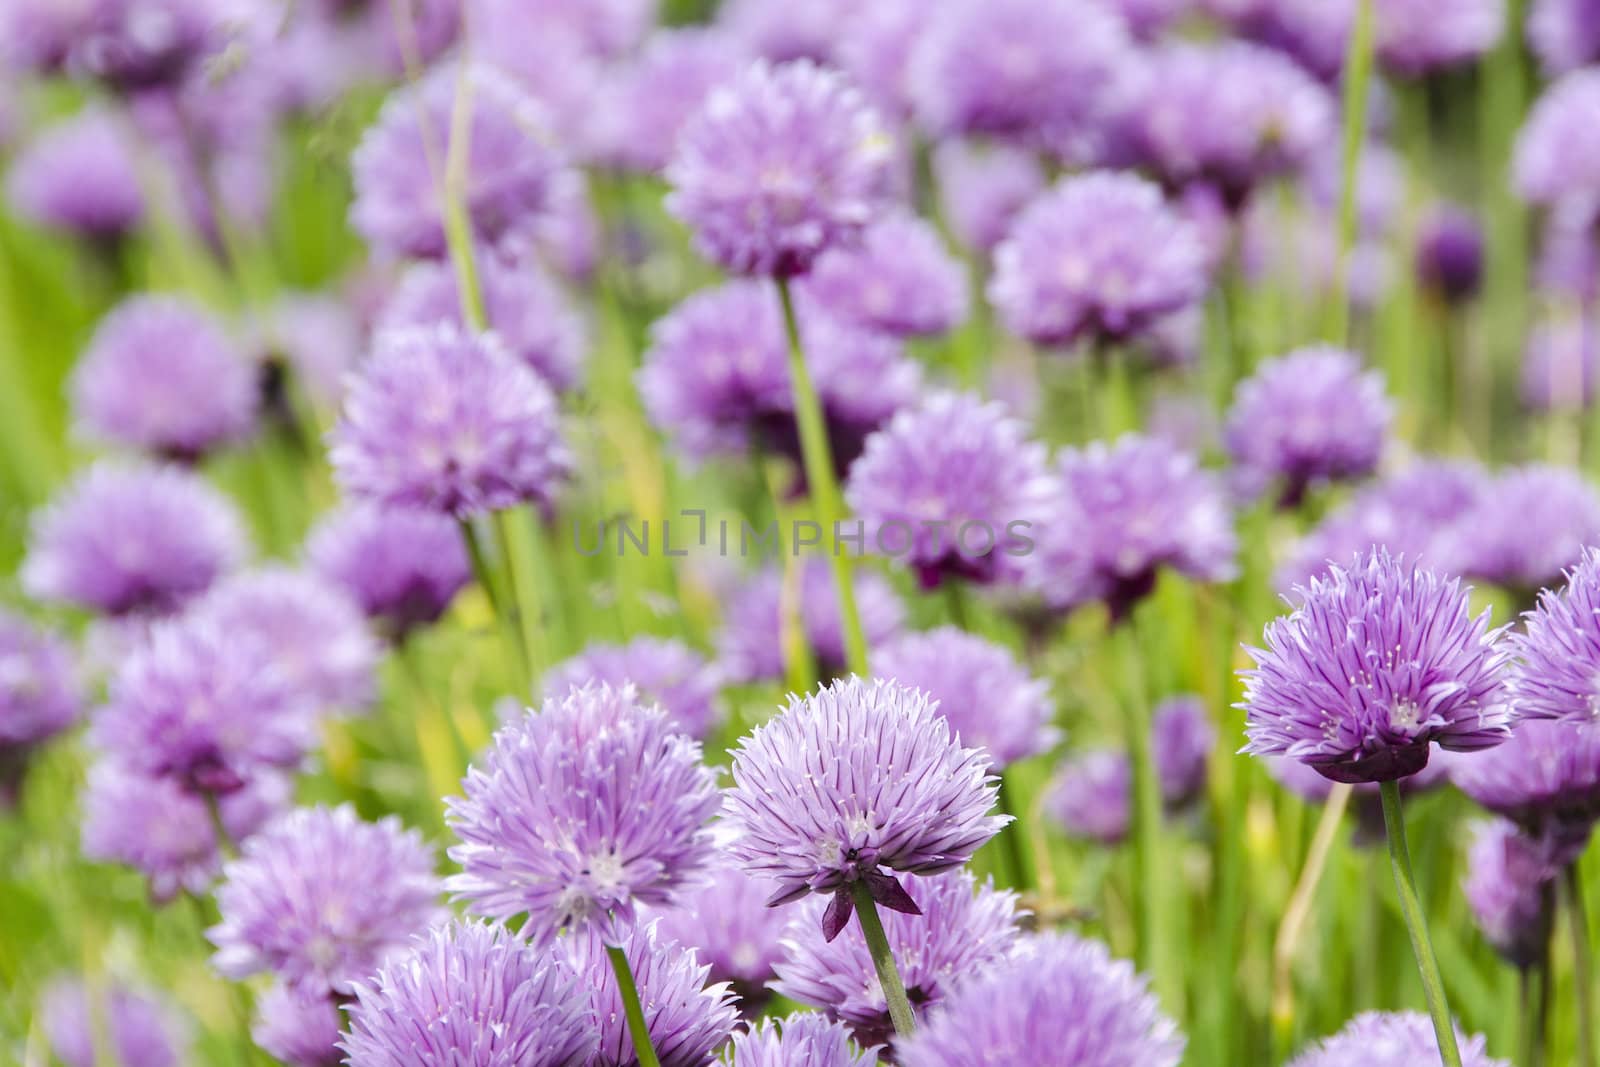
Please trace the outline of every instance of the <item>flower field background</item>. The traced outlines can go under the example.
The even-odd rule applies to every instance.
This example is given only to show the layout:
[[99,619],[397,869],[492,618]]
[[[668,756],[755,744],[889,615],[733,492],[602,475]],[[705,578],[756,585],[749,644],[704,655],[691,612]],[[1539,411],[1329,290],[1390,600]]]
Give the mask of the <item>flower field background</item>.
[[1600,1054],[1589,931],[1600,896],[1589,830],[1600,815],[1600,214],[1600,6],[1585,0],[727,0],[230,0],[0,0],[0,1064],[177,1064],[987,1064],[1591,1064]]

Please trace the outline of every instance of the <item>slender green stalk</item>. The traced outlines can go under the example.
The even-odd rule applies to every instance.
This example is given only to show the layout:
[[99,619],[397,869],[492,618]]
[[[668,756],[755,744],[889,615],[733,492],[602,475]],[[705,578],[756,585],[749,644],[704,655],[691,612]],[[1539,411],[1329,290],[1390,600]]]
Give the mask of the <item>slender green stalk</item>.
[[1368,97],[1373,63],[1373,0],[1359,0],[1354,28],[1346,52],[1343,102],[1342,181],[1339,208],[1339,248],[1327,332],[1328,340],[1340,345],[1347,340],[1349,328],[1349,283],[1351,251],[1356,235],[1356,193],[1358,167],[1365,136]]
[[966,591],[964,582],[958,578],[947,578],[943,584],[944,595],[951,624],[962,630],[972,632],[970,617],[966,601]]
[[[1020,820],[1009,825],[998,834],[1002,841],[1011,875],[1013,887],[1019,890],[1027,890],[1033,886],[1032,870],[1023,849],[1021,824]],[[996,806],[1002,815],[1015,816],[1004,773],[996,772],[998,778],[996,800]]]
[[518,640],[525,692],[531,685],[535,669],[547,667],[551,661],[545,645],[544,616],[539,600],[538,584],[533,573],[535,563],[530,557],[531,546],[525,530],[517,530],[515,514],[509,509],[503,509],[494,513],[493,522],[498,547],[506,570],[513,631]]
[[480,538],[470,518],[462,517],[458,522],[476,581],[482,589],[496,615],[500,615],[500,595],[494,573],[490,566]]
[[1592,954],[1580,874],[1577,862],[1573,862],[1566,870],[1564,878],[1565,901],[1573,953],[1579,1035],[1579,1063],[1585,1067],[1595,1067],[1595,1035]]
[[643,1067],[660,1067],[660,1061],[652,1045],[635,980],[623,948],[609,945],[606,950],[618,983],[628,1026],[639,1063]]
[[237,857],[237,845],[227,827],[221,812],[219,799],[214,791],[206,790],[202,793],[219,852],[226,860]]
[[852,887],[853,902],[866,943],[887,1002],[892,1023],[896,1033],[903,1036],[911,1034],[915,1027],[914,1015],[874,900],[864,881],[857,880]]
[[1544,1058],[1543,1052],[1544,1020],[1541,1007],[1549,1003],[1543,992],[1547,981],[1547,969],[1542,963],[1536,966],[1519,968],[1518,975],[1519,1030],[1518,1049],[1519,1057],[1516,1062],[1527,1067],[1540,1067]]
[[1461,1067],[1462,1063],[1445,990],[1426,926],[1426,920],[1417,890],[1406,838],[1398,781],[1384,781],[1380,786],[1388,849],[1401,907],[1422,981],[1443,1064],[1447,1067]]
[[462,63],[451,114],[443,181],[443,220],[450,257],[456,274],[463,319],[473,330],[482,330],[488,327],[488,319],[474,255],[470,214],[466,203],[465,188],[468,177],[473,88],[470,64]]
[[789,367],[805,472],[818,521],[822,527],[837,591],[848,667],[853,673],[863,676],[868,674],[867,646],[853,587],[853,564],[850,555],[839,551],[835,539],[843,507],[822,408],[806,363],[791,291],[787,279],[779,278],[777,283],[788,341]]
[[1294,1017],[1293,960],[1327,862],[1353,788],[1343,783],[1334,785],[1323,807],[1306,859],[1279,926],[1274,951],[1273,972],[1272,1020],[1277,1038],[1286,1039],[1291,1035]]
[[[420,700],[428,714],[441,721],[450,737],[458,759],[459,771],[464,772],[471,762],[471,751],[450,709],[436,698],[418,659],[414,638],[404,638],[395,644],[395,656],[413,691]],[[422,741],[419,736],[416,741],[420,750]],[[387,700],[386,705],[392,707],[395,702]],[[426,754],[419,751],[419,755],[426,761]],[[397,735],[404,732],[396,728]]]

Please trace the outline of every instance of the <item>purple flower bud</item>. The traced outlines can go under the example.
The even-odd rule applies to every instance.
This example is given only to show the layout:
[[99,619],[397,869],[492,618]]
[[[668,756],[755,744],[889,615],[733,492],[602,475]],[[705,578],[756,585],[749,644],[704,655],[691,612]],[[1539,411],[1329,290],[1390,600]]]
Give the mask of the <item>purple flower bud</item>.
[[1451,304],[1464,303],[1477,295],[1483,279],[1484,263],[1483,232],[1476,219],[1458,208],[1443,205],[1427,217],[1417,238],[1416,271],[1423,286]]

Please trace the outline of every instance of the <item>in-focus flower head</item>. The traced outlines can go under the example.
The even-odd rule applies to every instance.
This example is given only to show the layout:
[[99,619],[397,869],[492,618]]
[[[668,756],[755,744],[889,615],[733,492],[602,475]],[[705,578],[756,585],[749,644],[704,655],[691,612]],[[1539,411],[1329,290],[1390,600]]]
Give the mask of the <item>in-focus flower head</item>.
[[1064,759],[1051,779],[1044,796],[1044,812],[1070,836],[1108,846],[1118,845],[1126,839],[1132,824],[1132,767],[1126,753],[1116,749],[1094,749]]
[[1449,774],[1454,784],[1481,806],[1514,822],[1565,862],[1580,854],[1600,813],[1600,724],[1530,719],[1516,723],[1507,742],[1494,750],[1451,761]]
[[713,1053],[726,1042],[739,1018],[737,1002],[724,984],[708,984],[708,969],[694,953],[658,935],[654,922],[619,931],[620,939],[610,939],[594,928],[578,931],[558,944],[557,955],[566,959],[591,997],[593,1016],[598,1021],[599,1047],[589,1066],[637,1067],[637,1061],[616,976],[606,950],[608,945],[620,945],[637,985],[649,1038],[663,1067],[701,1067],[712,1062]]
[[410,508],[390,508],[356,502],[324,516],[309,536],[304,550],[309,568],[353,599],[391,640],[400,640],[413,629],[436,621],[471,578],[470,564],[458,525],[440,513]]
[[[903,886],[920,911],[916,914],[889,913],[882,918],[888,942],[911,1003],[921,1011],[932,1011],[962,979],[1002,960],[1011,952],[1019,937],[1017,894],[978,884],[969,872],[958,870],[930,877],[907,877]],[[878,981],[865,938],[856,924],[832,941],[818,925],[829,903],[814,897],[796,909],[783,938],[785,958],[778,966],[774,991],[783,996],[820,1009],[849,1025],[857,1041],[864,1045],[886,1044],[893,1033],[887,1002]]]
[[501,927],[471,922],[449,922],[432,928],[405,953],[390,960],[374,977],[356,987],[356,1000],[349,1010],[349,1031],[342,1044],[350,1067],[414,1067],[418,1062],[451,1064],[455,1067],[584,1067],[596,1053],[598,1037],[590,995],[577,974],[558,956],[536,950]]
[[631,685],[616,689],[603,684],[569,691],[498,731],[491,749],[463,780],[464,796],[447,799],[447,821],[460,840],[448,853],[463,869],[446,886],[474,912],[500,921],[526,914],[521,934],[543,944],[566,929],[633,919],[638,905],[669,906],[680,891],[702,878],[715,853],[707,823],[718,807],[715,773],[701,762],[700,745],[680,732],[662,708],[640,703]]
[[1550,910],[1548,903],[1554,881],[1560,873],[1545,844],[1527,836],[1508,820],[1484,820],[1475,825],[1467,857],[1467,872],[1463,880],[1463,891],[1481,932],[1503,957],[1523,970],[1536,964],[1546,950],[1550,934]]
[[1518,593],[1525,602],[1532,602],[1535,590],[1560,581],[1564,570],[1581,561],[1585,547],[1600,544],[1600,493],[1578,472],[1566,467],[1534,464],[1501,471],[1480,495],[1472,508],[1460,516],[1435,548],[1434,565],[1440,569],[1489,581]]
[[184,617],[161,624],[124,660],[109,682],[107,705],[96,714],[90,734],[97,747],[147,776],[169,778],[193,793],[221,795],[241,788],[260,774],[297,766],[316,740],[307,695],[295,692],[260,644],[234,641],[233,635],[204,620]]
[[344,1020],[336,998],[326,994],[308,993],[280,983],[275,983],[256,998],[255,1016],[251,1026],[251,1037],[262,1050],[291,1067],[340,1067],[344,1062],[344,1052],[339,1046]]
[[926,396],[918,406],[901,411],[882,430],[868,438],[865,451],[851,469],[844,495],[852,511],[862,520],[870,548],[900,561],[913,570],[924,588],[935,588],[951,578],[983,583],[1020,574],[1029,547],[1026,531],[1046,520],[1051,509],[1052,486],[1044,447],[1028,438],[1026,427],[997,403],[985,402],[972,393],[940,391]]
[[[768,568],[751,577],[732,592],[724,608],[723,625],[718,638],[718,660],[729,681],[750,682],[784,677],[784,663],[780,636],[785,614],[785,579],[781,568]],[[805,639],[824,678],[844,673],[847,657],[834,576],[827,560],[809,556],[800,562],[797,594],[798,608]],[[883,575],[858,567],[853,576],[854,593],[869,649],[887,641],[903,628],[905,610],[897,594]]]
[[[101,1061],[96,1049],[109,1053],[119,1067],[178,1067],[187,1057],[188,1031],[176,1008],[153,992],[112,981],[91,986],[80,979],[62,976],[51,983],[44,992],[39,1017],[51,1053],[66,1067],[93,1067]],[[97,1027],[104,1043],[97,1038]]]
[[961,323],[968,314],[968,280],[965,266],[948,251],[935,226],[913,215],[896,213],[874,222],[863,231],[859,246],[833,249],[818,258],[803,288],[828,312],[864,327],[903,337],[930,336],[945,333]]
[[727,791],[724,812],[739,833],[728,849],[747,870],[775,880],[779,887],[770,904],[782,904],[814,892],[834,895],[822,918],[823,933],[830,941],[847,925],[852,912],[851,887],[860,880],[879,904],[917,915],[917,905],[889,871],[927,875],[960,866],[1011,820],[989,814],[997,790],[985,752],[961,746],[926,695],[897,683],[851,678],[832,683],[805,697],[791,696],[788,707],[744,738],[733,754],[733,787]]
[[141,295],[130,298],[103,318],[70,380],[75,427],[86,437],[186,462],[246,435],[252,429],[259,395],[254,367],[208,312],[180,297]]
[[1280,506],[1297,507],[1307,490],[1317,483],[1355,479],[1373,472],[1381,456],[1393,415],[1380,372],[1366,370],[1353,352],[1329,346],[1311,346],[1265,362],[1237,388],[1224,432],[1226,446],[1244,489],[1257,491],[1276,485]]
[[[555,391],[571,389],[579,381],[587,342],[585,325],[562,292],[537,263],[491,254],[478,257],[478,276],[487,319],[504,345],[543,379]],[[409,269],[380,314],[376,327],[377,332],[450,324],[465,330],[455,270],[443,262],[420,263]]]
[[882,208],[892,150],[891,138],[859,94],[839,74],[799,60],[775,66],[760,61],[732,83],[717,87],[683,128],[665,176],[674,188],[667,201],[669,211],[689,225],[700,253],[731,272],[783,276],[804,273],[827,248],[852,242]]
[[495,334],[469,334],[452,325],[444,324],[381,335],[375,351],[347,391],[342,419],[332,432],[330,458],[340,484],[352,495],[386,505],[418,507],[463,517],[529,502],[548,508],[573,462],[562,437],[556,399],[538,375],[514,358]]
[[1049,933],[1028,938],[1009,958],[960,984],[917,1032],[897,1047],[903,1062],[924,1067],[976,1067],[996,1063],[1026,1063],[1046,1067],[1176,1067],[1183,1055],[1184,1039],[1130,963],[1112,958],[1104,945],[1067,933]]
[[1052,725],[1055,709],[1047,681],[1032,677],[1005,647],[950,625],[930,631],[904,634],[872,650],[873,674],[922,691],[938,703],[938,711],[964,743],[983,747],[996,768],[1045,752],[1060,740],[1061,732]]
[[1432,744],[1464,753],[1498,745],[1508,737],[1511,717],[1501,676],[1505,653],[1497,642],[1501,632],[1489,630],[1489,613],[1470,616],[1467,592],[1460,584],[1378,549],[1295,591],[1293,611],[1267,625],[1264,649],[1250,648],[1256,667],[1243,671],[1249,755],[1286,755],[1308,764],[1336,782],[1394,781],[1426,766]]
[[[1429,1017],[1417,1012],[1367,1012],[1357,1016],[1339,1033],[1302,1052],[1288,1067],[1350,1067],[1353,1063],[1371,1067],[1408,1067],[1440,1058],[1436,1035]],[[1457,1040],[1464,1067],[1510,1067],[1509,1062],[1489,1057],[1483,1036],[1466,1037],[1457,1030]]]
[[675,639],[640,637],[624,645],[597,643],[551,668],[541,683],[545,699],[556,699],[590,684],[605,684],[617,688],[632,684],[642,701],[659,705],[682,731],[701,740],[723,719],[724,711],[719,701],[721,679],[716,667],[688,645]]
[[0,811],[4,810],[18,787],[32,749],[70,727],[82,714],[84,695],[71,647],[56,635],[38,628],[20,616],[0,608]]
[[1031,580],[1052,607],[1066,607],[1093,600],[1105,601],[1114,618],[1121,619],[1152,590],[1160,570],[1167,567],[1197,581],[1220,581],[1232,577],[1237,546],[1232,515],[1220,480],[1190,454],[1161,439],[1130,434],[1111,442],[1094,442],[1084,448],[1064,451],[1057,460],[1065,498],[1061,513],[1032,531],[1037,544],[1030,562]]
[[140,226],[146,207],[137,172],[131,134],[117,118],[105,111],[89,110],[45,128],[20,150],[6,179],[7,202],[17,216],[97,242],[113,242]]
[[1240,41],[1220,44],[1176,43],[1162,46],[1146,63],[1143,84],[1135,93],[1124,133],[1137,154],[1174,186],[1202,180],[1216,185],[1230,205],[1240,206],[1254,188],[1269,179],[1301,168],[1314,151],[1334,137],[1334,106],[1327,89],[1283,54]]
[[[158,904],[170,901],[182,891],[200,895],[209,891],[222,866],[222,850],[206,802],[169,778],[155,778],[129,768],[116,758],[102,758],[91,766],[82,798],[81,838],[84,855],[94,861],[124,864],[145,876],[151,899]],[[223,825],[234,842],[243,841],[290,804],[291,782],[282,774],[259,774],[242,789],[222,796],[217,803]]]
[[1513,160],[1513,184],[1517,193],[1529,203],[1549,206],[1564,201],[1588,201],[1600,194],[1600,145],[1589,135],[1600,121],[1600,70],[1584,69],[1565,75],[1548,87],[1532,106],[1518,135]]
[[190,616],[212,626],[235,642],[256,642],[288,688],[319,711],[329,713],[365,712],[376,696],[376,672],[380,651],[357,605],[343,590],[312,573],[280,566],[271,566],[235,575],[217,584],[190,609]]
[[908,79],[918,121],[934,136],[971,135],[998,137],[1033,144],[1072,137],[1093,128],[1128,57],[1129,41],[1121,20],[1101,3],[1076,0],[953,0],[933,10],[911,56]]
[[1508,647],[1513,660],[1508,677],[1508,692],[1519,716],[1524,719],[1553,719],[1584,723],[1600,723],[1600,548],[1586,548],[1579,563],[1568,572],[1564,588],[1541,591],[1537,608],[1523,615],[1523,628],[1508,637]]
[[345,994],[441,916],[440,881],[434,872],[434,857],[417,832],[405,830],[393,815],[375,824],[362,821],[350,806],[303,808],[288,813],[245,842],[239,858],[226,864],[216,896],[221,922],[206,932],[216,950],[212,965],[225,977],[238,979],[269,972],[296,990],[309,994]]
[[852,1044],[850,1030],[819,1013],[799,1012],[780,1020],[762,1019],[749,1029],[735,1032],[731,1046],[732,1061],[742,1067],[790,1067],[797,1064],[807,1067],[870,1067],[879,1061],[876,1048],[860,1049]]
[[987,295],[1012,333],[1043,345],[1070,345],[1078,342],[1119,343],[1144,332],[1159,319],[1199,301],[1207,285],[1206,255],[1197,231],[1165,203],[1159,187],[1130,173],[1098,171],[1063,179],[1021,212],[995,254],[995,269]]
[[447,251],[442,210],[443,169],[449,153],[452,115],[459,91],[471,93],[464,200],[475,237],[494,246],[532,225],[549,206],[553,186],[566,164],[547,134],[545,112],[508,78],[489,67],[447,65],[392,95],[354,152],[351,164],[356,197],[350,213],[352,225],[380,254],[395,258],[439,258]]
[[182,469],[101,461],[74,479],[32,520],[27,555],[19,572],[23,590],[36,599],[70,604],[109,615],[170,613],[204,590],[241,560],[246,550],[242,519],[231,501],[198,476]]
[[1004,240],[1016,215],[1046,187],[1045,173],[1035,154],[1022,148],[1007,146],[981,146],[968,141],[946,140],[935,148],[932,159],[941,199],[941,214],[956,237],[973,250],[987,253]]

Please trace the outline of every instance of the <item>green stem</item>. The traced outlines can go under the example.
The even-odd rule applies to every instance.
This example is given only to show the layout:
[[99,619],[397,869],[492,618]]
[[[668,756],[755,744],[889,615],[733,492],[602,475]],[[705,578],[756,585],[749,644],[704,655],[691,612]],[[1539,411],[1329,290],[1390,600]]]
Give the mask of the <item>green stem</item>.
[[1539,1067],[1543,1059],[1543,1020],[1539,1011],[1545,979],[1545,968],[1541,965],[1533,967],[1519,967],[1518,972],[1519,1035],[1518,1047],[1519,1057],[1517,1062],[1528,1067]]
[[1447,1067],[1461,1067],[1462,1063],[1443,982],[1428,934],[1425,917],[1417,890],[1405,833],[1398,780],[1381,782],[1381,794],[1388,848],[1402,913],[1406,923],[1421,977],[1443,1064]]
[[543,669],[551,662],[545,647],[545,621],[533,570],[535,565],[530,556],[530,540],[526,530],[517,530],[515,514],[509,509],[502,509],[494,514],[493,521],[497,544],[506,569],[510,594],[508,598],[523,671],[523,692],[530,691],[536,667]]
[[482,589],[496,615],[500,615],[500,597],[495,579],[480,538],[470,518],[462,517],[458,522],[476,581]]
[[1573,862],[1566,870],[1564,880],[1568,921],[1573,953],[1580,1049],[1578,1062],[1585,1067],[1595,1067],[1595,1032],[1591,949],[1580,875],[1577,862]]
[[839,551],[836,538],[843,506],[822,408],[806,362],[790,286],[787,279],[777,278],[777,283],[788,341],[789,368],[805,473],[835,580],[846,649],[846,662],[850,671],[864,677],[869,673],[867,647],[853,586],[851,556]]
[[913,1011],[900,975],[874,900],[864,881],[858,880],[852,886],[853,901],[865,940],[888,1005],[888,1010],[896,1033],[902,1036],[911,1034],[915,1026]]
[[1373,62],[1373,0],[1359,0],[1354,28],[1346,51],[1343,102],[1343,164],[1339,211],[1339,241],[1337,265],[1327,330],[1328,339],[1336,344],[1346,343],[1349,327],[1349,298],[1350,253],[1356,236],[1356,191],[1359,161],[1365,138],[1368,94]]
[[1134,777],[1134,835],[1135,863],[1139,886],[1137,906],[1139,958],[1151,974],[1153,989],[1169,1011],[1181,1013],[1182,990],[1168,957],[1173,944],[1167,921],[1170,875],[1162,842],[1163,803],[1150,738],[1142,665],[1134,619],[1120,625],[1113,639],[1121,644],[1125,690],[1125,724]]
[[1272,1016],[1276,1036],[1287,1046],[1293,1030],[1294,1016],[1293,964],[1297,947],[1322,877],[1352,792],[1352,786],[1335,783],[1326,800],[1298,880],[1280,924],[1274,949]]
[[214,792],[208,790],[202,793],[219,852],[226,859],[233,859],[238,855],[236,844],[228,830],[221,812],[219,799]]
[[[999,835],[1004,844],[1007,862],[1011,872],[1013,888],[1024,890],[1033,887],[1032,871],[1024,852],[1020,821],[1014,821],[1001,831]],[[997,784],[996,805],[1001,814],[1015,816],[1004,774],[996,770]]]
[[450,121],[443,180],[443,221],[450,258],[456,273],[463,320],[474,331],[487,329],[488,319],[474,255],[471,218],[466,204],[465,187],[468,175],[473,89],[470,64],[463,63],[457,82]]
[[640,1067],[660,1067],[660,1061],[653,1047],[644,1015],[636,983],[624,949],[618,946],[607,946],[606,950],[616,977],[628,1025]]

